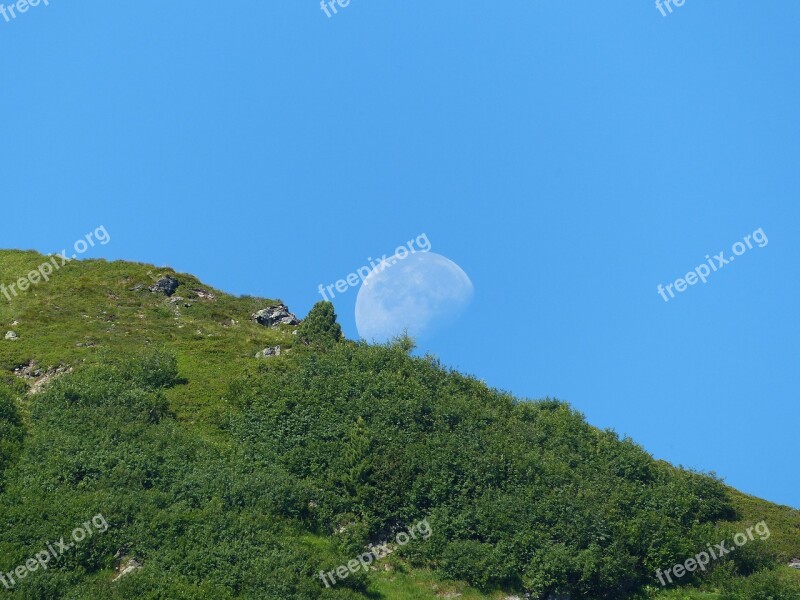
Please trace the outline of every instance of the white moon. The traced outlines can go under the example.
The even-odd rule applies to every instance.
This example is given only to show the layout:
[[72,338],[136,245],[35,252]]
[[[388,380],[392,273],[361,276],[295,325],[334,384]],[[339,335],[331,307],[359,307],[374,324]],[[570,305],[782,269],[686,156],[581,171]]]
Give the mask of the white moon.
[[355,310],[356,324],[360,337],[368,341],[383,342],[406,331],[415,339],[455,320],[469,304],[473,294],[473,286],[468,276],[458,265],[445,257],[431,252],[417,252],[402,258],[398,255],[388,259],[385,267],[378,266],[366,277],[358,293]]

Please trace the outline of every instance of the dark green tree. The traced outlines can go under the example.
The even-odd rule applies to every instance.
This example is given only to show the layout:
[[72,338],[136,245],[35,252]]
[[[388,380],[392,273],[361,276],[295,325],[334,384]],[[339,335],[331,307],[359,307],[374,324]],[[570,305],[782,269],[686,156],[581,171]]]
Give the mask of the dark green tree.
[[333,304],[326,301],[320,301],[314,305],[306,318],[301,324],[298,331],[298,338],[300,342],[307,345],[322,346],[329,346],[343,339],[341,327],[338,323]]

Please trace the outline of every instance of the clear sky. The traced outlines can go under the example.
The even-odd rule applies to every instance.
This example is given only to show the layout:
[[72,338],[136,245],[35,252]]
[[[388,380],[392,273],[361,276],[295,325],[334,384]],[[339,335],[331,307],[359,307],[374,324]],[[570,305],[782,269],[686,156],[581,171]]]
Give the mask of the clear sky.
[[[702,470],[714,470],[734,487],[771,500],[800,507],[798,435],[800,389],[798,305],[800,242],[800,5],[794,0],[721,3],[691,0],[664,17],[652,2],[383,2],[353,0],[328,18],[316,0],[217,2],[116,2],[51,0],[0,22],[0,135],[4,160],[0,169],[1,247],[57,251],[102,224],[112,239],[84,255],[168,265],[230,292],[281,298],[301,317],[320,297],[317,290],[425,232],[433,251],[459,264],[475,286],[472,302],[460,320],[419,345],[442,361],[522,397],[566,399],[593,423],[632,437],[658,458]],[[681,293],[674,281],[761,228],[769,243],[754,247]],[[333,299],[348,337],[357,337],[354,315],[357,288]],[[665,303],[656,289],[671,283],[676,297]]]

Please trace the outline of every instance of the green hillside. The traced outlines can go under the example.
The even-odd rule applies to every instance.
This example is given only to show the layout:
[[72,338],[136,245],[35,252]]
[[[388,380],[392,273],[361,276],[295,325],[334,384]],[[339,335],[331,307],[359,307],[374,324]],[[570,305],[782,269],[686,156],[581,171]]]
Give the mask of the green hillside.
[[[785,565],[800,554],[800,512],[741,494],[712,477],[679,469],[654,459],[632,441],[593,427],[566,404],[557,400],[523,401],[442,366],[434,357],[413,357],[411,339],[380,347],[342,339],[331,305],[318,304],[300,325],[264,325],[251,318],[257,311],[278,305],[280,300],[229,296],[184,273],[131,262],[83,261],[67,263],[27,290],[0,297],[0,338],[0,578],[0,597],[35,599],[352,599],[529,598],[784,600],[800,599],[800,572]],[[663,589],[655,575],[749,529],[751,534],[740,547]],[[0,251],[0,285],[16,282],[49,259],[35,252]],[[86,537],[45,560],[48,547],[83,525]],[[149,289],[164,275],[179,283],[171,295]],[[370,549],[383,546],[388,556],[377,560]],[[278,346],[274,356],[256,357],[256,353]]]

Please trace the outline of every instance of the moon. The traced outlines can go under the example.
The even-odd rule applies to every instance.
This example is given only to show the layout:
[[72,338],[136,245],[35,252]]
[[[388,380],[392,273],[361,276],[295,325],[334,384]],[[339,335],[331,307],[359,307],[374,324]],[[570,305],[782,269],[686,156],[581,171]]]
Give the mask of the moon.
[[368,341],[382,343],[407,331],[412,338],[419,339],[455,321],[464,311],[472,299],[474,288],[468,276],[456,263],[441,255],[430,252],[416,252],[403,257],[397,254],[371,271],[364,280],[357,297],[355,309],[356,326],[360,337]]

